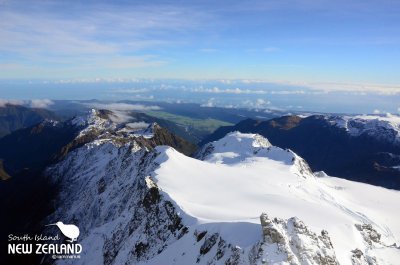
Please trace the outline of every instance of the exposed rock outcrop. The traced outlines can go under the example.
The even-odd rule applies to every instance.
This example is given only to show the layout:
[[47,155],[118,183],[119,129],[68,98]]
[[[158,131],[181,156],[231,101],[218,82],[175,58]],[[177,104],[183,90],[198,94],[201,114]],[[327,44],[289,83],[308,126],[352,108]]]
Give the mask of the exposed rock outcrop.
[[265,212],[260,217],[263,235],[263,241],[258,244],[255,251],[256,255],[255,260],[255,264],[294,264],[299,265],[312,264],[335,265],[339,264],[336,258],[334,250],[327,231],[323,231],[318,235],[311,231],[302,221],[295,217],[286,220],[275,218],[272,221]]

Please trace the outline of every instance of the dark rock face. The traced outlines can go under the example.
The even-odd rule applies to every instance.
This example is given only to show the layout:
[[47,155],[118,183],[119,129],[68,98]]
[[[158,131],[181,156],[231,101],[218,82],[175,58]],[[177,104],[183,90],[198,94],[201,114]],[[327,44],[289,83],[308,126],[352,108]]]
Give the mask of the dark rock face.
[[233,126],[221,127],[201,143],[201,145],[221,138],[229,132],[238,131],[245,133],[257,133],[262,135],[267,138],[272,144],[284,148],[289,148],[302,157],[308,162],[313,171],[324,171],[330,175],[347,179],[381,186],[394,189],[400,189],[400,170],[394,167],[400,165],[400,147],[389,140],[384,140],[378,137],[370,135],[366,133],[359,136],[351,136],[342,128],[329,124],[323,116],[314,115],[306,118],[301,118],[297,116],[287,116],[278,118],[263,122],[249,119],[243,121]]
[[195,234],[197,242],[199,242],[202,238],[203,240],[203,238],[207,233],[207,231],[204,231],[199,233],[196,231],[195,230]]
[[171,133],[167,130],[161,126],[155,125],[154,128],[154,136],[151,140],[154,144],[154,146],[163,145],[167,145],[173,147],[177,150],[188,156],[192,154],[196,151],[198,150],[198,146],[190,142],[189,142],[182,138]]
[[203,244],[200,248],[200,254],[203,255],[204,255],[210,251],[211,249],[216,243],[219,236],[218,232],[210,236],[205,238],[205,240]]

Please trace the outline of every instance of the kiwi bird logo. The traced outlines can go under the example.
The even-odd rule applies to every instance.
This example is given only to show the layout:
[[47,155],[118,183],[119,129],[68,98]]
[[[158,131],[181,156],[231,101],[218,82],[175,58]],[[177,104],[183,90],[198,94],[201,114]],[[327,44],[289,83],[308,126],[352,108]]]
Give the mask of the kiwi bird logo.
[[72,242],[76,241],[80,233],[79,228],[76,226],[72,224],[63,224],[63,222],[59,222],[53,224],[49,224],[45,226],[50,226],[54,225],[58,227],[65,237],[69,238],[71,239],[66,241]]

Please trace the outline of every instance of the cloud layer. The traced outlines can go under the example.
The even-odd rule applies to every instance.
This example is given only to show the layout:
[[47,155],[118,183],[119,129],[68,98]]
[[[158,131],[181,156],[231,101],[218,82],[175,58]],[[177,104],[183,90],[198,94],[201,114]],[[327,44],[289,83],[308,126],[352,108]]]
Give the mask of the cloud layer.
[[0,99],[0,107],[5,107],[7,105],[22,105],[25,103],[21,100],[17,100],[9,99],[11,100],[4,99]]
[[4,107],[7,105],[23,105],[28,106],[32,108],[48,108],[49,106],[54,104],[55,103],[51,100],[47,99],[38,99],[26,100],[6,99],[0,99],[0,107]]
[[[111,116],[111,118],[114,122],[119,123],[125,123],[134,120],[134,118],[128,114],[130,113],[128,112],[135,111],[151,111],[158,110],[162,109],[158,106],[148,106],[140,104],[115,103],[105,104],[96,103],[94,104],[86,104],[86,106],[97,109],[105,109],[110,110],[115,114]],[[139,124],[133,125],[133,122],[130,127],[135,126]]]
[[146,111],[158,110],[162,109],[158,106],[148,106],[140,104],[133,104],[119,103],[101,104],[96,103],[92,104],[87,104],[88,107],[96,108],[97,109],[104,109],[120,111]]
[[32,108],[45,108],[49,107],[49,106],[54,104],[54,102],[48,99],[35,99],[30,101],[29,106]]

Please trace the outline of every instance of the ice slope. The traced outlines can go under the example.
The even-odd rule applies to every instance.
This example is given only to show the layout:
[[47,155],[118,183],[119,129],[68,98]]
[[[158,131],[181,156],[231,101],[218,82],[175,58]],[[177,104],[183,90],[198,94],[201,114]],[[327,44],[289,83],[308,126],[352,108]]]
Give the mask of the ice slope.
[[354,136],[358,136],[364,134],[375,137],[381,140],[392,142],[396,144],[400,144],[400,117],[396,115],[387,114],[386,116],[374,115],[343,116],[325,116],[326,120],[331,124],[345,129],[350,135]]
[[400,240],[400,215],[397,204],[400,198],[400,192],[330,177],[318,178],[300,166],[304,161],[290,151],[271,146],[268,141],[260,136],[235,132],[216,142],[204,147],[198,156],[205,160],[202,161],[187,157],[170,148],[157,148],[161,154],[155,160],[161,165],[155,171],[153,177],[158,186],[188,215],[196,219],[195,224],[209,226],[218,231],[222,236],[242,248],[248,247],[260,240],[260,226],[251,224],[259,224],[259,217],[262,212],[267,212],[269,216],[287,219],[296,216],[316,232],[323,230],[328,230],[339,264],[351,264],[351,250],[359,249],[376,257],[380,264],[393,260],[400,260],[400,249],[379,247],[369,249],[355,224],[371,224],[382,236],[383,245],[391,245]]

